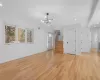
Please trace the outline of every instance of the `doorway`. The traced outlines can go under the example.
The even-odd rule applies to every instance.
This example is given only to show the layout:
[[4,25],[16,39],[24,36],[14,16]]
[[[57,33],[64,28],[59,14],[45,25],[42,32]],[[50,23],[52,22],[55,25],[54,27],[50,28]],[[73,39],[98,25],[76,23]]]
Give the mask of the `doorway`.
[[91,48],[95,50],[97,52],[99,52],[100,50],[100,35],[99,37],[100,32],[100,28],[98,27],[95,27],[91,28]]
[[50,50],[53,48],[53,37],[52,33],[48,33],[47,38],[47,49]]

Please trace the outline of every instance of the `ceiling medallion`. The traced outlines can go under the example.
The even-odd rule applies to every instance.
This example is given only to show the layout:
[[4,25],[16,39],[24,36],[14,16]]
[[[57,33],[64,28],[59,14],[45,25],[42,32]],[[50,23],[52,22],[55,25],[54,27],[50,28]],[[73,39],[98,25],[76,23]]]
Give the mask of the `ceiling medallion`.
[[49,19],[49,13],[46,13],[45,19],[40,21],[46,24],[51,24],[51,21],[54,19]]

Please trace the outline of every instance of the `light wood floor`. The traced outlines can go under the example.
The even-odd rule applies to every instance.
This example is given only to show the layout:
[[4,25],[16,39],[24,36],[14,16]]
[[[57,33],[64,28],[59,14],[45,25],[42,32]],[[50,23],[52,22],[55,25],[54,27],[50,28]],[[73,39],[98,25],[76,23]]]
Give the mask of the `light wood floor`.
[[20,59],[6,63],[0,65],[0,80],[100,80],[100,54],[93,51],[89,54],[83,54],[80,56],[71,55],[67,54],[53,54],[52,51],[48,51],[48,52],[38,54],[21,59]]

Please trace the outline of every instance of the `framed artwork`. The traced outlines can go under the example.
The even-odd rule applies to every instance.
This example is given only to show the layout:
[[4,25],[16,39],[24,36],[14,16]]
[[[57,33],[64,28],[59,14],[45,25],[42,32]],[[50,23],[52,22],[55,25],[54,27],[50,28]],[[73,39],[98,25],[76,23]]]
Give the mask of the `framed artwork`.
[[27,41],[28,43],[32,43],[33,41],[33,30],[27,29]]
[[19,28],[18,29],[18,40],[19,42],[24,43],[25,41],[25,29]]
[[15,32],[16,34],[16,27],[15,26],[5,25],[5,43],[14,43],[16,39]]

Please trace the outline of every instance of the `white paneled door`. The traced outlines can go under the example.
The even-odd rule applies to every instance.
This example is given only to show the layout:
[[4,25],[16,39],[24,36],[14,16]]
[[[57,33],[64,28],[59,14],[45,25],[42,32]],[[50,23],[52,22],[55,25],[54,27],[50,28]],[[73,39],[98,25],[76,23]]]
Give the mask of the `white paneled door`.
[[72,54],[76,54],[76,29],[74,28],[70,29],[68,29],[66,33],[66,53]]

